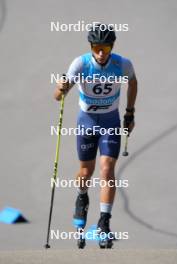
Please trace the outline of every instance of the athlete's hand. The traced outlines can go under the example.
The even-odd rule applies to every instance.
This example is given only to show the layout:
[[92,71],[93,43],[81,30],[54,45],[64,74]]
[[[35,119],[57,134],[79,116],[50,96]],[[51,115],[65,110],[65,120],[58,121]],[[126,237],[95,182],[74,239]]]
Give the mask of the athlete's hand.
[[132,113],[126,113],[124,116],[124,124],[123,122],[124,128],[128,128],[128,130],[129,136],[132,131],[135,125],[134,118],[134,114]]
[[66,94],[68,92],[69,88],[69,81],[66,76],[62,76],[62,78],[60,78],[60,80],[57,86],[57,87],[59,90],[60,91],[64,94]]
[[63,94],[66,95],[66,94],[69,90],[70,87],[69,80],[64,76],[61,78],[60,79],[55,90],[54,96],[56,100],[61,100]]

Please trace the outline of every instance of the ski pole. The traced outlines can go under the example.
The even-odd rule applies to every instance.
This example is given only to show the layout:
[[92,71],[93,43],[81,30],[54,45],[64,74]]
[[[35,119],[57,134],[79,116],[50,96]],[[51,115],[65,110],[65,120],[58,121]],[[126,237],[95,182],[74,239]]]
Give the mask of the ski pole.
[[127,150],[128,146],[128,135],[126,135],[125,140],[124,150],[122,154],[122,156],[128,156],[129,154]]
[[[58,136],[57,139],[56,150],[54,166],[53,173],[53,182],[51,196],[50,208],[49,215],[48,226],[47,233],[47,237],[45,247],[46,249],[50,248],[49,241],[50,232],[51,224],[52,214],[53,210],[54,196],[55,190],[55,186],[54,182],[56,181],[58,168],[59,153],[60,145],[61,132],[63,120],[64,104],[64,94],[62,94],[61,105],[60,105],[59,122]],[[65,77],[64,73],[63,75],[63,79]]]

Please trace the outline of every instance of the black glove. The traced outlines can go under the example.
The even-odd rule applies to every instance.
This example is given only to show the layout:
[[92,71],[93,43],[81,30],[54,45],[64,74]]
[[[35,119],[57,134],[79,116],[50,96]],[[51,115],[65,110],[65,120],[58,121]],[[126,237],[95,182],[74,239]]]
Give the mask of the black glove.
[[124,128],[128,128],[128,132],[130,133],[131,132],[129,128],[130,127],[130,123],[131,125],[133,121],[134,123],[134,115],[133,112],[130,116],[130,114],[125,114],[124,117],[124,124],[123,122]]

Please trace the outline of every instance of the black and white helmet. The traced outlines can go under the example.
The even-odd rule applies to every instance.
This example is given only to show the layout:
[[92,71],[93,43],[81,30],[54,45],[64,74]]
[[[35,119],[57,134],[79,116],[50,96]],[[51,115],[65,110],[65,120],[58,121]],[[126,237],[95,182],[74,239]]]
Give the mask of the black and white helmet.
[[101,24],[96,24],[92,26],[88,34],[88,41],[93,44],[113,44],[116,39],[116,37],[114,29],[111,25]]

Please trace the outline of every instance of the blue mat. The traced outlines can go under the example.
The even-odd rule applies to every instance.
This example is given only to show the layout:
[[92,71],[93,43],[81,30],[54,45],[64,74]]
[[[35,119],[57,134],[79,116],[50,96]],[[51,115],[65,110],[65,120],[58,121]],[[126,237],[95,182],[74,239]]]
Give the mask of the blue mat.
[[9,207],[5,207],[1,212],[0,210],[0,222],[2,222],[8,224],[21,223],[28,222],[23,216],[21,212],[17,209]]

